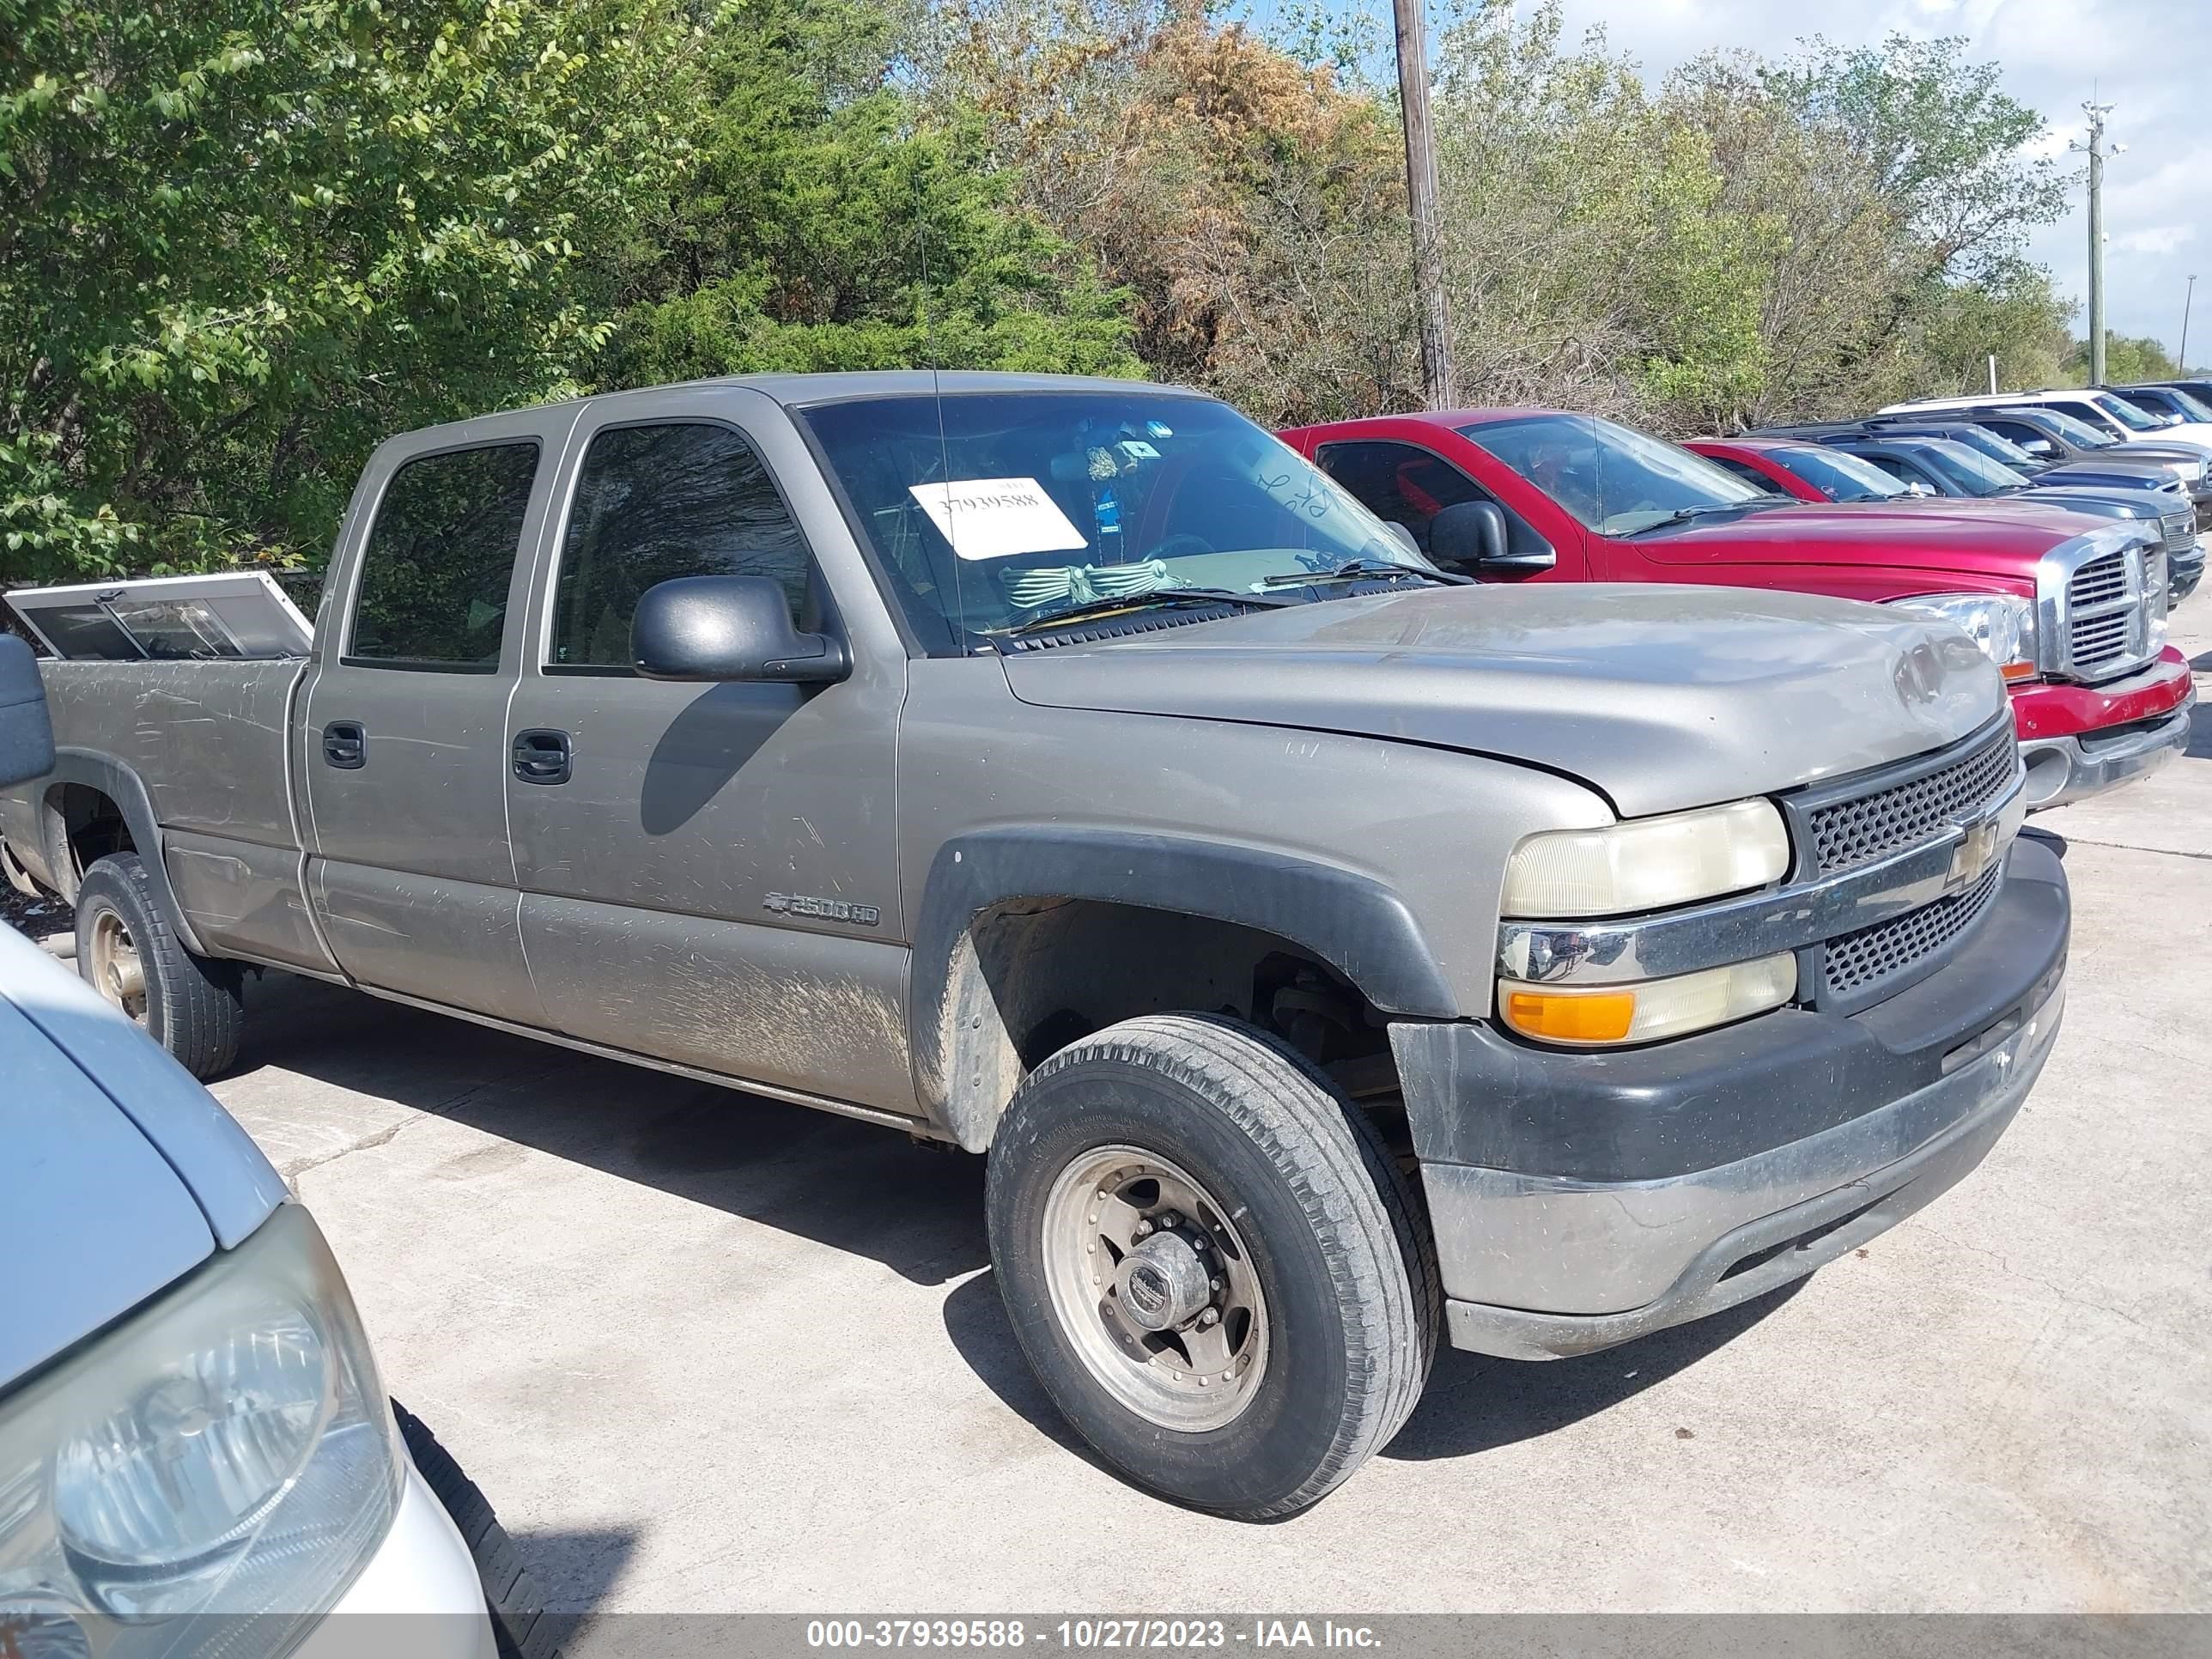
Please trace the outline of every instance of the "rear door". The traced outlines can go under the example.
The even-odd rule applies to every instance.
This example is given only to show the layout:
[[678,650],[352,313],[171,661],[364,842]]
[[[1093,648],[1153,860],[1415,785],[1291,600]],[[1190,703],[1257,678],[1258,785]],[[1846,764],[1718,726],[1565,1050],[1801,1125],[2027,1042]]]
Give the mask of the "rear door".
[[[901,1009],[907,958],[896,875],[895,741],[907,660],[848,532],[787,414],[770,398],[746,389],[702,386],[595,401],[577,428],[557,490],[564,505],[532,608],[535,623],[507,723],[513,759],[504,781],[521,893],[523,941],[548,1019],[562,1033],[757,1084],[912,1114],[914,1097]],[[631,667],[630,623],[640,597],[659,581],[703,574],[763,575],[782,586],[798,628],[837,634],[854,663],[849,678],[827,685],[660,683],[641,678]]]
[[319,629],[318,669],[305,694],[298,757],[309,808],[309,876],[332,955],[349,975],[375,988],[527,1024],[544,1023],[524,959],[506,812],[507,708],[516,678],[532,550],[543,530],[552,465],[573,409],[496,416],[379,452],[364,477],[349,530],[356,544],[340,552],[343,589],[330,594]]

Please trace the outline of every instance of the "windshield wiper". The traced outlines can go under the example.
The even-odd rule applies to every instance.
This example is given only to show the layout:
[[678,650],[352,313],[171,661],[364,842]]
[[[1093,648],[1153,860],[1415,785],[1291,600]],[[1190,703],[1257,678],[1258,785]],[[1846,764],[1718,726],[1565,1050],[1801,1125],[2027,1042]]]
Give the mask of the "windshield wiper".
[[1673,510],[1662,518],[1620,533],[1624,536],[1639,535],[1717,513],[1759,510],[1790,503],[1780,500],[1763,501],[1755,498],[1741,501],[1700,503]]
[[1449,585],[1473,585],[1476,579],[1460,574],[1422,568],[1382,559],[1361,557],[1350,560],[1328,569],[1273,573],[1261,579],[1259,585],[1262,589],[1371,579],[1376,580],[1415,579]]
[[1107,596],[1067,605],[1040,613],[1006,630],[1010,634],[1023,634],[1034,629],[1117,611],[1180,605],[1231,605],[1261,608],[1281,608],[1301,601],[1210,587],[1187,587],[1147,591],[1121,596]]

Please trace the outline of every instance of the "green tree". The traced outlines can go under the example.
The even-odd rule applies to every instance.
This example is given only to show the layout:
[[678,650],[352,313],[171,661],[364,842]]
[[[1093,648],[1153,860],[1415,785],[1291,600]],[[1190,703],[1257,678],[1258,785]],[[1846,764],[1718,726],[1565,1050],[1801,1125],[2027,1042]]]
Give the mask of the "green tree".
[[[2106,333],[2106,383],[2118,385],[2179,378],[2183,373],[2179,365],[2160,341],[2152,337],[2124,337],[2108,330]],[[2069,340],[2062,372],[2070,384],[2087,384],[2089,368],[2088,341]]]
[[137,0],[0,0],[0,578],[188,568],[250,554],[286,561],[322,550],[366,452],[389,430],[569,391],[605,335],[592,252],[629,238],[630,203],[681,167],[682,147],[654,94],[680,36],[646,0],[220,0],[170,8]]
[[2017,256],[2028,229],[2064,216],[2067,183],[2054,161],[2029,150],[2046,126],[2041,115],[2002,91],[1996,64],[1969,62],[1962,36],[1923,40],[1893,33],[1881,46],[1844,51],[1815,35],[1792,58],[1762,73],[1765,88],[1810,125],[1839,133],[1869,162],[1881,192],[1900,207],[1925,256],[1929,272],[1972,279]]
[[695,161],[645,225],[646,243],[623,276],[628,304],[602,364],[608,382],[630,385],[732,373],[940,366],[1138,374],[1123,297],[1103,286],[1088,260],[1012,201],[1014,178],[994,167],[975,114],[957,106],[932,111],[894,81],[903,41],[896,14],[846,0],[733,0],[714,11],[669,94]]

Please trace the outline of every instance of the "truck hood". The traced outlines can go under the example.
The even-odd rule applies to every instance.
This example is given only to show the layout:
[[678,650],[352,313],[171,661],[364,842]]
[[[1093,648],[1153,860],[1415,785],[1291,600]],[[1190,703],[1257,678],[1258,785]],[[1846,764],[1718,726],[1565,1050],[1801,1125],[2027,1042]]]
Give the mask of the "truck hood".
[[282,1181],[240,1127],[166,1054],[36,945],[0,925],[0,1212],[9,1242],[8,1319],[0,1322],[0,1389],[189,1273],[216,1249],[248,1235],[286,1194]]
[[1787,788],[1921,753],[1958,738],[1999,715],[2006,699],[1996,669],[1963,633],[1904,613],[1814,595],[1693,586],[1534,584],[1513,587],[1437,588],[1328,601],[1144,634],[1127,640],[1025,653],[1003,659],[1014,696],[1033,704],[1352,733],[1480,753],[1568,774],[1597,788],[1626,816],[1666,811]]
[[2106,520],[2070,513],[2055,503],[2008,498],[1929,497],[1906,501],[1825,505],[1807,503],[1755,512],[1731,520],[1692,525],[1619,544],[1654,563],[1702,566],[1833,564],[2032,580],[2033,567],[2043,556],[2070,538],[2100,529]]

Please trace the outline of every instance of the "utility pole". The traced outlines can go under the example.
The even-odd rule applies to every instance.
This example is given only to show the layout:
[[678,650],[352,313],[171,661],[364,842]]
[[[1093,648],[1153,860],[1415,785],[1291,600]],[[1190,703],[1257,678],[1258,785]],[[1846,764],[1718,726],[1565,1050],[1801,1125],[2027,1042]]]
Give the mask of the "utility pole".
[[1396,51],[1406,143],[1408,198],[1413,234],[1414,272],[1419,305],[1425,397],[1431,410],[1451,408],[1457,403],[1450,343],[1449,308],[1442,267],[1437,171],[1430,109],[1424,0],[1394,0]]
[[2193,286],[2197,279],[2196,274],[2190,274],[2187,278],[2188,286],[2185,293],[2184,320],[2182,326],[2178,366],[2184,377],[2188,374],[2187,345],[2191,313],[2193,304]]
[[2106,341],[2104,320],[2102,185],[2106,149],[2103,141],[2106,118],[2116,106],[2091,100],[2081,106],[2089,118],[2087,141],[2069,145],[2071,149],[2087,152],[2089,385],[2099,387],[2105,383]]

